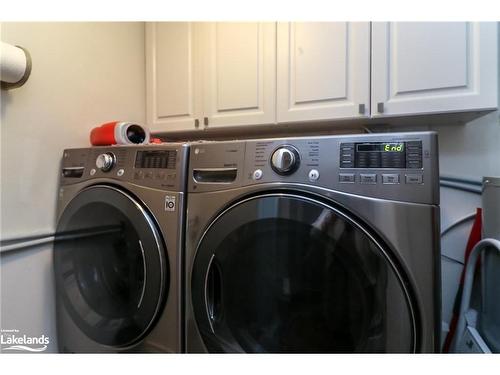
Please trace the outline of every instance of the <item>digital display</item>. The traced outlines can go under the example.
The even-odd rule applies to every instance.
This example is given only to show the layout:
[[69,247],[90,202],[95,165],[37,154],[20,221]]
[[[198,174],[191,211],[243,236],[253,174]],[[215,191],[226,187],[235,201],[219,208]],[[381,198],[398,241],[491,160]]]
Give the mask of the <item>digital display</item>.
[[154,151],[141,151],[137,152],[135,164],[135,168],[154,168],[175,169],[177,154],[176,150],[163,151],[165,150],[156,150]]
[[356,144],[356,151],[359,152],[399,152],[403,153],[405,151],[405,147],[404,143],[364,143],[362,144]]

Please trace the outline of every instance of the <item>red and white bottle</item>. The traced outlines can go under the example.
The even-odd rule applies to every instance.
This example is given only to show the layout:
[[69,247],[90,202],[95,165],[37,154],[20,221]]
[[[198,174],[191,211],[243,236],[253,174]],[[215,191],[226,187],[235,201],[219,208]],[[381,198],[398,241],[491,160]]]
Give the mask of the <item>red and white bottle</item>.
[[92,129],[90,136],[90,141],[93,146],[101,146],[117,144],[125,145],[128,144],[145,144],[150,142],[150,133],[148,129],[140,125],[131,122],[113,121]]

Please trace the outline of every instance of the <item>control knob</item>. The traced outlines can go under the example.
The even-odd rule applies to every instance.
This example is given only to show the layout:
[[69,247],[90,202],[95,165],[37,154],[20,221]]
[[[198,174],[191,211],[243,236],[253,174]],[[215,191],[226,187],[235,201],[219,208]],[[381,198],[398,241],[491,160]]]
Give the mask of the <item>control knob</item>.
[[102,171],[105,172],[111,170],[115,163],[116,159],[114,154],[110,152],[108,153],[104,153],[99,155],[96,160],[96,167]]
[[271,166],[273,170],[277,173],[281,175],[287,175],[291,174],[297,170],[300,164],[300,156],[298,152],[294,147],[286,145],[280,147],[274,151],[271,157]]

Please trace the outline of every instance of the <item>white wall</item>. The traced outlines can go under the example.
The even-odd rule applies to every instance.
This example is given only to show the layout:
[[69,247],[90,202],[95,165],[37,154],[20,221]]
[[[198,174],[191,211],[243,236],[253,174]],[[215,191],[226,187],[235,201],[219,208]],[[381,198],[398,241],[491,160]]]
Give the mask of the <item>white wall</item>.
[[[31,76],[23,87],[9,91],[1,91],[1,123],[0,127],[1,157],[1,240],[20,240],[29,236],[51,234],[55,228],[55,215],[60,159],[64,148],[89,146],[89,129],[101,123],[119,119],[145,123],[145,84],[144,23],[1,23],[1,41],[25,47],[31,54],[33,65]],[[54,290],[52,270],[52,247],[45,246],[1,253],[1,329],[19,329],[21,334],[39,335],[44,334],[51,337],[50,351],[56,350],[55,341]]]
[[439,132],[439,139],[440,173],[444,174],[476,178],[484,176],[500,176],[500,111],[495,111],[487,115],[479,118],[464,125],[445,125],[433,128]]
[[2,91],[1,118],[2,216],[2,239],[49,233],[53,231],[59,169],[59,162],[64,148],[89,146],[89,130],[100,123],[117,119],[145,122],[145,88],[144,23],[3,23],[1,27],[2,41],[23,46],[29,50],[33,63],[32,74],[24,87],[9,91]]

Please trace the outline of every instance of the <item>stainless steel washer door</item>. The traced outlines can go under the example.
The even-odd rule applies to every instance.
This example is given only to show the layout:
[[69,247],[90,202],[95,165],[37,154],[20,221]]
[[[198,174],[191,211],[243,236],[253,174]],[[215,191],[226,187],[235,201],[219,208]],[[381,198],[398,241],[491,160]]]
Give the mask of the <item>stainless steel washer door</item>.
[[114,187],[101,185],[88,188],[80,192],[66,207],[58,223],[56,240],[54,248],[54,260],[57,294],[74,322],[84,334],[96,342],[107,346],[120,347],[132,344],[140,339],[148,330],[157,316],[168,287],[168,271],[165,247],[156,225],[148,211],[132,196]]
[[192,271],[192,304],[198,328],[207,349],[212,352],[292,352],[312,353],[389,352],[414,352],[416,345],[416,323],[410,297],[403,280],[387,249],[357,221],[333,206],[313,198],[287,193],[271,193],[249,198],[235,204],[218,216],[206,231],[198,247]]

